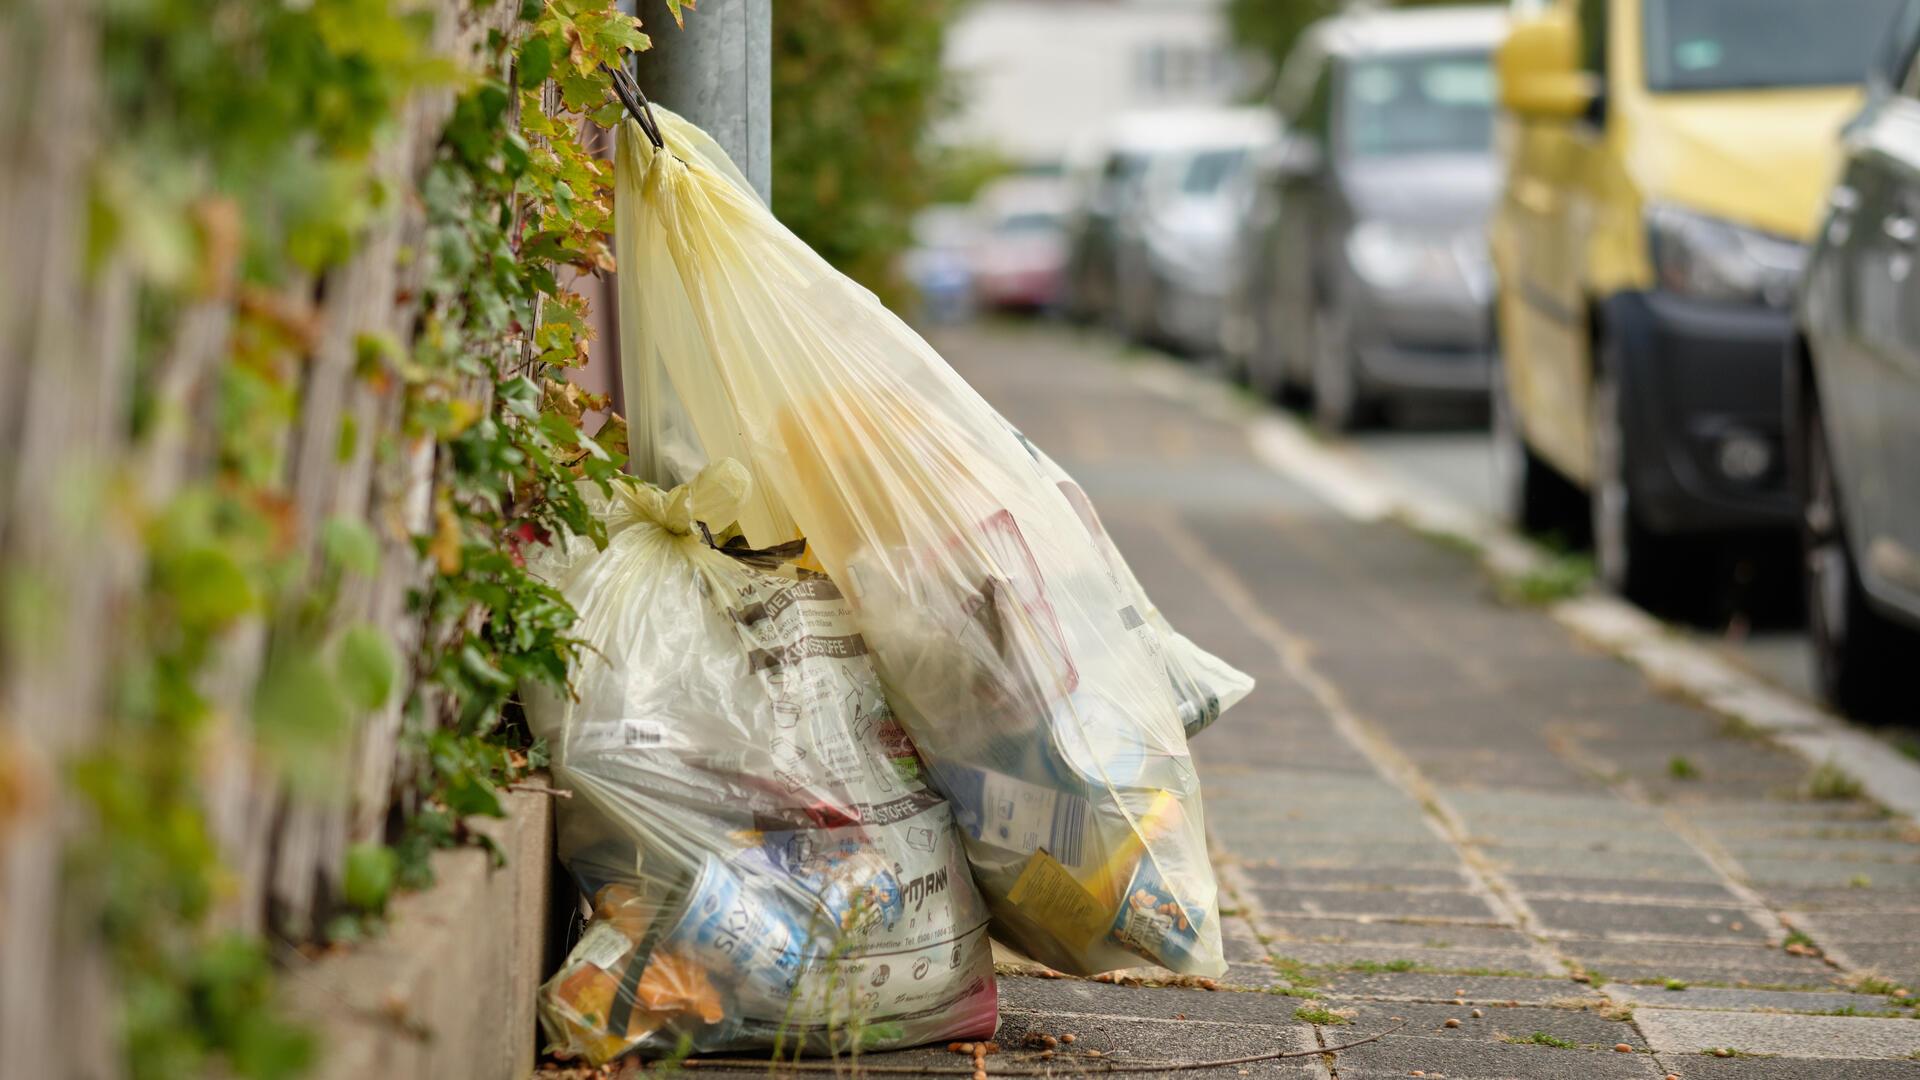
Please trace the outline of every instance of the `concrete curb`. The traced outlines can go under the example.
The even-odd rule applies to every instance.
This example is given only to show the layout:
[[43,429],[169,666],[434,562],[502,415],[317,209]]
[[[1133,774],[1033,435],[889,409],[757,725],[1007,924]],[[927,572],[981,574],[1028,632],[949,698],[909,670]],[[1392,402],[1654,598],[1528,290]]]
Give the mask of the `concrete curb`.
[[[1860,782],[1867,796],[1909,819],[1920,820],[1920,765],[1817,705],[1771,685],[1707,647],[1685,639],[1637,607],[1605,593],[1592,591],[1546,606],[1546,613],[1576,636],[1638,667],[1656,688],[1697,701],[1710,710],[1756,730],[1803,756],[1811,765],[1831,764]],[[1209,415],[1245,426],[1254,455],[1266,466],[1309,489],[1347,517],[1363,521],[1397,520],[1418,531],[1457,538],[1475,547],[1484,570],[1497,581],[1510,582],[1544,570],[1553,563],[1553,555],[1500,521],[1445,497],[1417,489],[1353,448],[1323,441],[1292,419],[1239,399],[1230,390],[1167,362],[1135,367],[1134,381],[1149,391],[1194,406]]]
[[434,855],[435,886],[395,898],[389,909],[389,932],[382,938],[288,971],[282,984],[291,1013],[316,1031],[322,1054],[312,1080],[354,1080],[382,1075],[453,1080],[518,1080],[531,1074],[536,1051],[535,998],[546,965],[553,858],[551,796],[529,792],[507,792],[505,819],[469,819],[469,826],[494,840],[507,857],[506,865],[495,868],[491,854],[473,846]]

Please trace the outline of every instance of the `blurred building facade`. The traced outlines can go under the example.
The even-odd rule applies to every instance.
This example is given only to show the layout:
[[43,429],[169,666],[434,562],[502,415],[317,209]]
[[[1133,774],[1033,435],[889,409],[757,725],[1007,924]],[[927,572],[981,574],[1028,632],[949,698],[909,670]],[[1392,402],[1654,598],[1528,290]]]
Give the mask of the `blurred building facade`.
[[967,8],[948,33],[944,62],[956,78],[961,97],[960,109],[940,133],[944,142],[993,148],[1024,166],[1045,167],[1062,161],[1078,137],[1119,112],[1173,106],[1217,105],[1231,102],[1244,86],[1247,67],[1230,42],[1220,0],[980,0]]

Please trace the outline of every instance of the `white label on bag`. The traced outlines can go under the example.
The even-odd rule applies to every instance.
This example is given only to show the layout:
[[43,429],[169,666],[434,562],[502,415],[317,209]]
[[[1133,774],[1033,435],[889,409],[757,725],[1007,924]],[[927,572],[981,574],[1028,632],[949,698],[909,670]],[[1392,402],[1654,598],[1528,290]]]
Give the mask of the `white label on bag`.
[[604,971],[613,972],[618,964],[632,950],[632,942],[620,931],[608,923],[596,921],[587,930],[572,952],[572,959],[590,964]]

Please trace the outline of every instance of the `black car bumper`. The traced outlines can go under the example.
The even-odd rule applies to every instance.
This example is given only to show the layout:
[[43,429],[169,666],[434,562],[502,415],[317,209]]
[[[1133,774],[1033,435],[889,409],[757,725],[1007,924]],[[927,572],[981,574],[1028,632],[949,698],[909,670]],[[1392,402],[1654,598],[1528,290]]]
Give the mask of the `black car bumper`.
[[1658,292],[1617,294],[1605,304],[1605,326],[1616,344],[1627,454],[1636,515],[1644,526],[1661,533],[1748,531],[1790,527],[1794,519],[1784,451],[1784,370],[1792,322],[1788,312],[1705,303]]

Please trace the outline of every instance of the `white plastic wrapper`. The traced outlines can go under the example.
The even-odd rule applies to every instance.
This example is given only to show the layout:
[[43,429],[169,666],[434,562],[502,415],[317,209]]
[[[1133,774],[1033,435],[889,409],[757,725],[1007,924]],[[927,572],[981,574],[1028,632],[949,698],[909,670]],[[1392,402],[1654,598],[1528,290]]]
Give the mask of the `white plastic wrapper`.
[[646,486],[621,491],[605,510],[611,541],[602,553],[580,540],[536,566],[582,614],[575,631],[589,646],[575,679],[575,700],[530,691],[528,720],[550,749],[555,781],[575,797],[557,802],[560,856],[594,904],[594,916],[567,963],[542,991],[542,1020],[555,1050],[598,1063],[634,1049],[659,1053],[773,1047],[827,1054],[991,1035],[997,1016],[986,907],[973,884],[949,804],[924,785],[920,759],[891,712],[845,598],[828,576],[788,566],[784,553],[715,547],[702,523],[731,523],[748,481],[743,467],[725,460],[671,493]]
[[1072,482],[1021,438],[905,324],[781,227],[705,134],[662,109],[667,150],[659,153],[628,123],[616,156],[623,363],[635,460],[645,476],[682,478],[703,460],[735,457],[753,470],[754,492],[738,519],[747,540],[762,548],[806,537],[809,560],[845,589],[851,618],[869,646],[892,707],[954,807],[975,878],[993,910],[997,934],[1053,968],[1084,974],[1154,962],[1183,973],[1216,974],[1225,969],[1199,786],[1185,740],[1252,684],[1165,628]]

